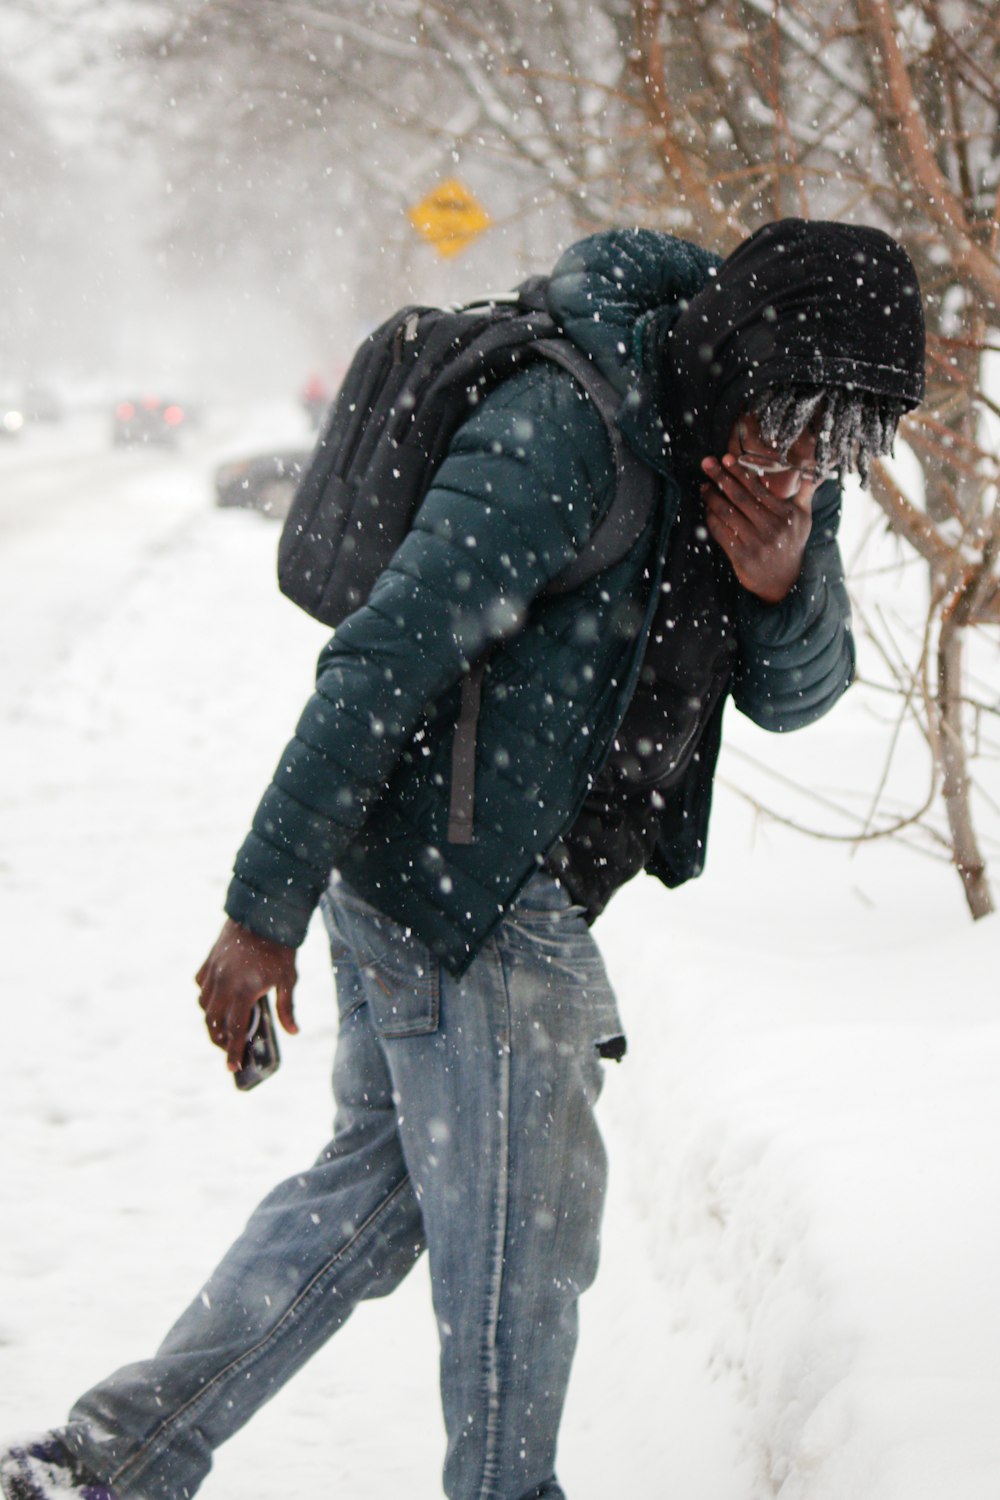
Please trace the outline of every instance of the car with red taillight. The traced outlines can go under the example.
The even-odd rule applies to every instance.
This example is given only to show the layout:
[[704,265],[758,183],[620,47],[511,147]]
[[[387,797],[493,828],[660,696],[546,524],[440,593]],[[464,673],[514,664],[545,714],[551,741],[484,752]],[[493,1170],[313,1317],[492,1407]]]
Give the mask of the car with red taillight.
[[143,445],[174,446],[178,440],[186,419],[185,407],[179,402],[155,395],[124,398],[115,405],[112,424],[112,441],[115,446],[130,446]]

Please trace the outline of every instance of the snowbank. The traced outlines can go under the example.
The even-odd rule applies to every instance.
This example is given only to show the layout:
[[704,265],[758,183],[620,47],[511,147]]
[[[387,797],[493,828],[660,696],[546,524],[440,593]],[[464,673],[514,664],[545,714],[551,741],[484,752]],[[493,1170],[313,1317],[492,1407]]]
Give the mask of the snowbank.
[[605,944],[630,1018],[632,1087],[614,1111],[647,1212],[655,1260],[683,1325],[713,1330],[710,1366],[737,1384],[744,1448],[752,1455],[757,1495],[792,1500],[987,1500],[1000,1488],[1000,1448],[993,1416],[1000,1396],[1000,1305],[995,1272],[1000,1226],[996,1160],[1000,1131],[1000,1028],[995,1003],[1000,927],[995,919],[973,927],[934,869],[921,877],[911,855],[891,850],[866,884],[878,898],[851,896],[845,860],[778,835],[756,849],[734,836],[741,817],[721,799],[715,830],[731,815],[699,888],[672,896],[669,916],[651,882],[606,915]]

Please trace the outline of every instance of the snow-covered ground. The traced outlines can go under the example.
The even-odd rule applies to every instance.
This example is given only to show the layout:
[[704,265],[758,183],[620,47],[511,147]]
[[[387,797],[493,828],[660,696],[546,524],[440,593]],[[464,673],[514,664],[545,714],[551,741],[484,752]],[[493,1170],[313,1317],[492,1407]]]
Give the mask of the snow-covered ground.
[[[563,1436],[560,1472],[571,1500],[640,1495],[661,1500],[995,1500],[1000,1488],[1000,1294],[997,1290],[1000,1027],[995,1008],[1000,920],[971,925],[951,872],[895,844],[851,850],[759,822],[730,784],[765,786],[755,760],[832,798],[875,783],[885,735],[857,694],[814,730],[773,743],[732,714],[705,877],[674,894],[640,879],[614,901],[599,929],[629,1031],[629,1057],[609,1071],[602,1109],[614,1168],[601,1277],[584,1304],[582,1343]],[[59,1420],[79,1389],[156,1342],[267,1186],[313,1156],[329,1132],[333,1007],[321,936],[313,931],[302,954],[298,1039],[286,1039],[281,1073],[253,1095],[238,1096],[205,1038],[191,977],[215,934],[232,854],[306,692],[323,631],[279,598],[272,581],[276,526],[253,515],[212,510],[208,475],[216,458],[294,436],[294,415],[218,413],[178,454],[116,453],[89,418],[0,449],[0,584],[4,774],[0,783],[0,889],[6,993],[0,1078],[0,1438]],[[260,1500],[279,1495],[438,1496],[443,1439],[437,1407],[435,1336],[423,1266],[390,1301],[368,1307],[221,1455],[205,1495]]]

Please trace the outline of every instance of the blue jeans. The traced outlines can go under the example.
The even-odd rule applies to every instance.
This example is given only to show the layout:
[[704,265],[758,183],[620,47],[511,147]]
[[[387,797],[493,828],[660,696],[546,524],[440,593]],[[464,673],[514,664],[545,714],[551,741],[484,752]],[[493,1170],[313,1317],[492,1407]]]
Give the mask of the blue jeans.
[[597,949],[581,916],[556,881],[538,874],[461,981],[448,975],[418,940],[343,887],[332,887],[323,902],[337,978],[339,1033],[333,1076],[336,1110],[334,1138],[312,1166],[274,1189],[151,1360],[123,1368],[76,1403],[63,1435],[91,1470],[124,1497],[173,1500],[192,1495],[211,1468],[212,1455],[343,1323],[359,1301],[391,1293],[427,1247],[441,1348],[441,1387],[448,1442],[444,1479],[450,1500],[564,1500],[555,1475],[556,1439],[576,1341],[578,1299],[596,1272],[607,1163],[592,1111],[602,1084],[598,1044],[621,1032],[615,1002]]

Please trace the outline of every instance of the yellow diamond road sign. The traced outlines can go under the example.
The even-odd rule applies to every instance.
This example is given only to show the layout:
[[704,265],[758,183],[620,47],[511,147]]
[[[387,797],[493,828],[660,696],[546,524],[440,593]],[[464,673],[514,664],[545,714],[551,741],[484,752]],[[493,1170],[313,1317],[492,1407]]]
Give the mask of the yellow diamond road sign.
[[490,217],[466,187],[456,179],[450,179],[441,183],[419,203],[408,211],[408,216],[415,229],[436,248],[442,256],[451,257],[461,252],[491,224]]

